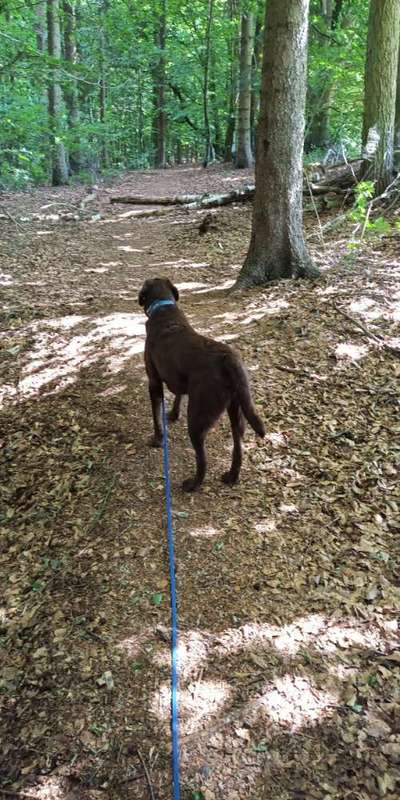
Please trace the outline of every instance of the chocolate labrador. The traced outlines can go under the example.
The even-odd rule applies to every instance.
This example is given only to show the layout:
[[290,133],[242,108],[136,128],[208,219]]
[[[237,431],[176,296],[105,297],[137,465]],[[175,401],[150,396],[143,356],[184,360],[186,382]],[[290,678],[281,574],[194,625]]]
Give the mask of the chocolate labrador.
[[176,421],[179,416],[181,395],[188,394],[188,431],[196,456],[196,472],[193,478],[186,479],[183,483],[183,490],[190,492],[202,485],[206,471],[206,458],[204,444],[206,434],[224,411],[228,410],[234,444],[230,470],[222,475],[222,482],[232,485],[238,481],[242,458],[241,441],[244,433],[245,417],[253,429],[261,438],[265,436],[265,428],[252,403],[247,375],[239,356],[227,345],[202,336],[193,329],[184,314],[178,307],[179,292],[168,278],[156,278],[144,282],[138,297],[139,305],[143,306],[148,319],[146,326],[145,362],[148,379],[154,426],[154,433],[150,441],[151,446],[161,447],[163,438],[161,407],[164,382],[175,397],[169,420]]

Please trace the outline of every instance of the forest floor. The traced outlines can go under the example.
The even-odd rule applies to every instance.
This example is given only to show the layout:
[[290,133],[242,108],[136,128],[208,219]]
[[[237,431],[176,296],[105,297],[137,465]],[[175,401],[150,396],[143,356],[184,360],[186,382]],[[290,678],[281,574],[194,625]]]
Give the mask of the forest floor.
[[400,360],[391,346],[400,346],[400,236],[398,232],[349,252],[349,225],[318,240],[318,224],[311,214],[305,220],[309,246],[323,274],[317,283],[288,281],[247,293],[227,293],[246,254],[251,222],[251,203],[215,211],[215,228],[201,237],[197,228],[205,213],[174,208],[161,217],[135,218],[133,207],[108,204],[112,193],[164,194],[224,190],[249,183],[250,174],[214,166],[134,173],[101,187],[86,220],[57,219],[58,209],[75,207],[87,191],[82,187],[35,190],[1,196],[1,205],[13,219],[1,220],[0,275],[2,293],[1,412],[0,685],[1,717],[0,796],[41,800],[166,800],[171,797],[169,706],[170,667],[168,571],[161,452],[147,448],[151,419],[143,361],[145,319],[136,297],[144,278],[167,274],[180,288],[182,306],[197,329],[236,345],[249,369],[255,402],[268,430],[262,443],[248,430],[241,484],[230,489],[218,479],[229,463],[231,441],[227,419],[208,436],[209,470],[202,491],[190,496],[179,487],[195,466],[184,420],[169,429],[180,627],[180,701],[182,800],[338,800],[399,799],[400,790],[400,655],[397,618],[400,606],[399,532]]

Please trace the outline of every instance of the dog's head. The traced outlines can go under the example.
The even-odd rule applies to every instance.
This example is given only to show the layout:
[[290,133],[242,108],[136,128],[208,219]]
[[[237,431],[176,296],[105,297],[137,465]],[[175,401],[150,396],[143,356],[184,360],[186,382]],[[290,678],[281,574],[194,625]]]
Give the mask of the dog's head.
[[146,310],[151,304],[157,300],[167,300],[172,299],[175,301],[179,301],[179,293],[177,289],[168,278],[156,278],[154,279],[149,279],[145,281],[138,295],[138,303]]

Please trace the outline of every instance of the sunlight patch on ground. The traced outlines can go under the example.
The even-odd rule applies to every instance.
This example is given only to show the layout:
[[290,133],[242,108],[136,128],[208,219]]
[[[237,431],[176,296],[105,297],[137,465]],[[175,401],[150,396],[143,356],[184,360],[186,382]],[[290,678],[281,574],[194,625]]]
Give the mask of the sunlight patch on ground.
[[213,337],[216,341],[227,342],[236,340],[240,338],[238,334],[224,334],[226,335],[218,336]]
[[378,318],[384,315],[384,311],[379,306],[376,301],[367,297],[363,297],[353,301],[350,306],[350,310],[351,312],[359,314],[366,319],[373,320]]
[[220,535],[222,532],[210,525],[204,525],[191,530],[189,534],[192,538],[211,538]]
[[200,288],[208,286],[207,285],[207,284],[196,282],[185,282],[181,283],[177,283],[175,284],[179,291],[191,290]]
[[63,800],[70,794],[65,787],[65,780],[63,777],[59,778],[54,776],[43,776],[40,780],[40,782],[34,782],[29,784],[30,793],[19,792],[19,790],[9,793],[18,800],[18,798],[32,798],[32,800]]
[[[43,392],[46,386],[47,393],[52,393],[73,383],[80,369],[88,366],[100,360],[104,362],[106,371],[113,373],[119,371],[128,359],[144,350],[145,321],[142,314],[115,313],[104,317],[95,318],[74,316],[42,321],[27,329],[37,331],[36,341],[26,360],[21,372],[21,379],[16,386],[4,386],[0,398],[7,401],[19,402]],[[91,325],[91,330],[68,339],[59,334],[58,330],[68,330],[84,320]],[[58,332],[48,331],[48,327],[53,328]]]
[[352,343],[341,343],[336,346],[335,351],[335,355],[338,360],[342,359],[352,361],[357,361],[361,359],[366,355],[368,351],[368,347],[364,345],[356,345]]
[[271,300],[267,305],[261,307],[244,319],[240,321],[240,324],[244,325],[263,318],[265,316],[271,316],[279,313],[283,310],[289,308],[289,303],[282,299],[278,299],[274,301]]
[[[180,690],[179,695],[180,729],[182,735],[187,735],[195,732],[201,725],[204,719],[217,715],[227,703],[232,693],[232,689],[226,681],[203,681],[199,680]],[[151,712],[161,721],[169,724],[171,696],[170,685],[168,684],[160,687],[159,691],[153,697],[150,707]]]
[[36,236],[47,236],[52,234],[53,232],[49,230],[41,230],[43,231],[38,231],[36,232]]
[[3,286],[11,286],[13,283],[12,275],[8,273],[0,272],[0,285]]
[[331,655],[339,651],[354,648],[376,649],[384,645],[384,637],[379,630],[371,624],[367,624],[353,617],[345,619],[342,624],[331,624],[329,619],[319,614],[311,614],[297,619],[288,625],[274,625],[254,623],[245,625],[239,628],[227,629],[219,638],[219,645],[216,652],[222,655],[227,653],[232,654],[268,647],[272,647],[282,655],[294,656],[305,647],[314,647],[316,651],[324,655]]
[[315,723],[332,711],[339,701],[338,696],[332,692],[322,691],[318,689],[308,680],[302,677],[286,675],[274,682],[273,688],[268,689],[259,700],[259,706],[261,710],[267,713],[269,719],[287,729],[294,731],[299,730],[303,727]]
[[135,659],[139,659],[140,656],[146,643],[154,639],[154,631],[151,627],[146,627],[138,633],[133,634],[121,641],[116,645],[117,649],[125,652],[128,657]]
[[103,267],[110,267],[121,266],[123,262],[119,261],[109,261],[107,262],[99,262],[100,266]]
[[148,265],[152,268],[158,267],[163,269],[168,267],[181,268],[205,268],[209,267],[209,264],[204,262],[193,262],[187,259],[182,258],[172,261],[154,262]]
[[[208,656],[208,644],[207,637],[201,632],[192,630],[192,631],[180,633],[177,651],[178,655],[179,671],[180,676],[187,678],[191,675],[198,673],[199,669],[207,664]],[[156,654],[153,660],[156,665],[160,668],[170,666],[171,658],[170,649],[166,648],[161,652]],[[169,630],[167,634],[169,637]]]
[[218,291],[226,289],[231,287],[234,283],[235,282],[230,279],[226,280],[220,284],[209,286],[207,288],[195,291],[194,294],[201,294],[213,291]]

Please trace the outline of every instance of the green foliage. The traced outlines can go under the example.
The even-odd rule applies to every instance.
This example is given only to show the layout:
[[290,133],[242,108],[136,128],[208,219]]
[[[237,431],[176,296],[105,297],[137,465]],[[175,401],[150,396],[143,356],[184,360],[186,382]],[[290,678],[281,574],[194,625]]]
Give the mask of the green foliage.
[[[39,3],[28,5],[7,0],[0,10],[0,111],[2,122],[0,130],[0,185],[22,188],[30,184],[48,181],[51,171],[50,130],[47,106],[47,84],[52,69],[57,68],[64,99],[57,132],[70,155],[70,165],[75,177],[91,181],[103,170],[118,171],[152,166],[155,150],[154,135],[156,68],[160,55],[157,34],[162,7],[161,0],[145,0],[141,3],[114,0],[106,5],[103,0],[80,0],[76,28],[77,60],[72,64],[64,55],[59,62],[40,50],[37,34]],[[318,0],[311,1],[307,144],[312,159],[325,157],[327,146],[344,147],[349,158],[359,153],[368,0],[346,0],[334,25]],[[168,162],[193,160],[202,156],[204,145],[203,92],[207,21],[207,3],[201,0],[167,0],[165,67],[165,110],[167,118],[166,148]],[[264,0],[247,0],[241,3],[214,0],[209,89],[211,135],[217,154],[222,157],[230,110],[230,94],[237,91],[239,19],[241,9],[252,9],[263,20]],[[69,116],[68,99],[72,92],[78,98],[78,113],[73,125]],[[100,77],[103,73],[106,87],[106,103],[103,115],[100,109]],[[259,88],[259,72],[255,71],[252,83],[256,92]],[[61,26],[65,38],[66,18],[61,18]]]

